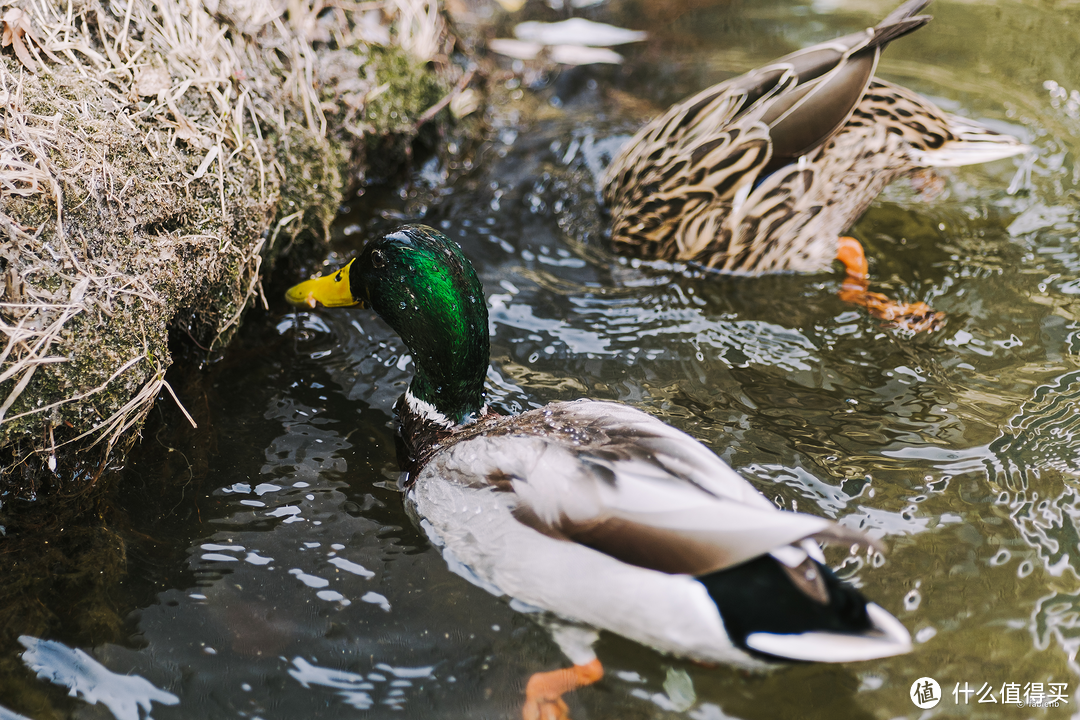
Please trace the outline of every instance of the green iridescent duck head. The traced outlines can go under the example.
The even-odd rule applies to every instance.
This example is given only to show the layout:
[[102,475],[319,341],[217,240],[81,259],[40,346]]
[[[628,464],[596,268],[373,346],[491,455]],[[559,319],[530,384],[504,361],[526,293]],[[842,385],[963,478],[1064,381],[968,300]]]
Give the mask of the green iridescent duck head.
[[488,314],[483,289],[474,269],[457,244],[433,228],[422,225],[408,225],[367,245],[360,256],[333,274],[301,283],[286,291],[289,303],[314,307],[318,302],[330,307],[355,306],[371,307],[400,335],[411,352],[416,370],[408,392],[456,425],[472,421],[484,407],[483,386],[489,360]]

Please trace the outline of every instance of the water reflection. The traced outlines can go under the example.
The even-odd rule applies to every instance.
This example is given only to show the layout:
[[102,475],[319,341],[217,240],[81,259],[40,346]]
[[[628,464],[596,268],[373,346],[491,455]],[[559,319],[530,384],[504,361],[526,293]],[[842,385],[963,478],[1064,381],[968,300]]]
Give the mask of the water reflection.
[[[377,703],[395,710],[402,710],[406,695],[406,689],[419,685],[423,686],[422,680],[433,678],[434,666],[414,668],[396,668],[383,663],[376,664],[372,670],[366,674],[347,672],[313,665],[299,656],[293,659],[293,668],[289,669],[289,674],[306,688],[313,686],[334,688],[345,703],[359,710],[368,710]],[[378,700],[374,698],[377,688],[382,690],[383,697]]]
[[1080,649],[1080,593],[1069,594],[1057,592],[1039,599],[1031,617],[1031,632],[1036,648],[1040,650],[1048,650],[1053,642],[1067,655],[1070,670],[1075,674],[1080,675],[1080,667],[1077,663],[1077,654]]
[[143,717],[149,720],[153,702],[168,706],[177,705],[180,701],[176,695],[159,689],[142,677],[114,673],[81,650],[67,647],[62,643],[22,635],[18,641],[26,648],[21,659],[40,678],[67,688],[72,696],[77,696],[91,705],[103,704],[117,720],[139,720]]
[[990,444],[989,451],[993,457],[1001,459],[1005,465],[993,467],[988,479],[1014,491],[1020,491],[1032,486],[1043,486],[1038,482],[1043,472],[1052,471],[1054,475],[1080,476],[1080,372],[1074,371],[1061,376],[1050,383],[1036,388],[1030,400],[1024,403],[1019,413],[1009,419],[1001,437]]
[[[236,472],[221,467],[212,473],[222,484],[210,495],[214,503],[207,527],[215,530],[190,548],[187,562],[196,581],[192,587],[161,592],[156,603],[137,613],[138,637],[152,655],[183,699],[178,716],[158,711],[158,717],[264,716],[271,711],[299,715],[326,704],[322,689],[332,688],[339,700],[326,717],[348,716],[350,711],[380,708],[400,710],[417,702],[416,716],[428,716],[429,703],[461,687],[468,697],[481,691],[476,680],[502,621],[509,631],[516,621],[514,612],[496,605],[477,618],[461,619],[482,592],[463,587],[441,588],[450,575],[437,554],[423,551],[427,543],[406,520],[398,499],[389,419],[384,410],[374,412],[374,429],[362,422],[346,424],[352,404],[342,390],[332,390],[325,373],[300,372],[285,393],[269,388],[263,410],[246,407],[279,427],[279,434],[266,442],[263,461]],[[367,466],[369,479],[357,493],[342,478]],[[112,663],[138,662],[139,650],[114,649]],[[296,350],[310,360],[312,346],[301,342]],[[316,353],[315,362],[333,365],[337,359]],[[322,339],[315,333],[307,341],[317,346]],[[415,584],[422,579],[434,580],[435,586]],[[311,331],[316,323],[293,324]],[[438,648],[452,642],[453,654]]]

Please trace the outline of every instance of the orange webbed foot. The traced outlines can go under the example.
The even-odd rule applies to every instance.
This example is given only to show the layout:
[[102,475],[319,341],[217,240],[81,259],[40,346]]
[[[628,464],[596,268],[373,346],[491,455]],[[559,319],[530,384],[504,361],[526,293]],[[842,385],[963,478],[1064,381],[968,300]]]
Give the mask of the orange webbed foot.
[[914,333],[939,329],[945,318],[945,313],[934,310],[924,302],[904,303],[894,301],[879,293],[871,292],[861,288],[850,288],[845,285],[839,293],[839,297],[846,302],[865,307],[872,316],[886,321],[889,326]]
[[933,330],[939,327],[945,317],[944,313],[935,311],[924,302],[904,303],[892,300],[879,293],[868,291],[868,264],[861,244],[852,237],[841,237],[838,241],[837,259],[845,266],[846,276],[838,294],[842,301],[865,307],[872,316],[887,321],[891,326],[914,333]]
[[570,720],[566,703],[562,698],[562,694],[599,681],[603,676],[603,669],[599,660],[595,658],[589,663],[552,671],[535,673],[529,680],[526,689],[526,698],[522,712],[523,720]]
[[864,250],[860,242],[854,238],[847,236],[842,236],[838,239],[837,254],[836,259],[845,266],[847,276],[845,280],[845,286],[850,283],[861,285],[865,290],[868,271],[868,263],[866,259]]

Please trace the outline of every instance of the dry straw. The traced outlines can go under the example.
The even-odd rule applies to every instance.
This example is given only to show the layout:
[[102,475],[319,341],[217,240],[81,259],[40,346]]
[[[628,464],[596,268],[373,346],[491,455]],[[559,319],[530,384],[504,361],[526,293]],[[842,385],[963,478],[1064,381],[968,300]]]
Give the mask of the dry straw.
[[[425,72],[423,62],[445,60],[446,30],[435,0],[355,2],[348,0],[114,0],[0,0],[0,340],[0,445],[7,449],[7,473],[36,455],[51,468],[63,443],[104,443],[107,452],[138,425],[162,390],[180,402],[166,380],[168,332],[182,332],[209,349],[227,340],[249,302],[261,297],[260,270],[281,251],[282,238],[309,232],[322,237],[338,203],[349,158],[356,159],[357,140],[381,131],[369,110],[372,103],[399,103],[393,118],[429,119],[422,111],[442,108],[429,93],[393,94],[398,80],[380,73],[379,58],[410,53],[416,74]],[[463,77],[444,72],[443,89]],[[414,77],[399,81],[413,88],[426,86]]]

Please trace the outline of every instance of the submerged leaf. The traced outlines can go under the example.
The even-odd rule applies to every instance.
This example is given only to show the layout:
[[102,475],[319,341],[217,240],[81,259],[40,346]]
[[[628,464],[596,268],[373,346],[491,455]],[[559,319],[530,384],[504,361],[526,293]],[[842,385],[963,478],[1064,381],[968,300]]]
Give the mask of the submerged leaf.
[[552,60],[559,63],[569,65],[604,64],[621,64],[624,59],[621,55],[607,48],[582,46],[578,45],[559,45],[549,48],[549,54]]
[[582,18],[574,18],[557,23],[527,22],[518,24],[513,31],[519,40],[537,42],[547,45],[570,45],[603,47],[642,41],[647,38],[647,33],[640,31],[634,31],[606,24],[589,21]]
[[516,59],[529,60],[536,58],[543,49],[543,44],[534,42],[527,42],[519,40],[500,38],[498,39],[493,39],[488,42],[488,48],[495,53]]

